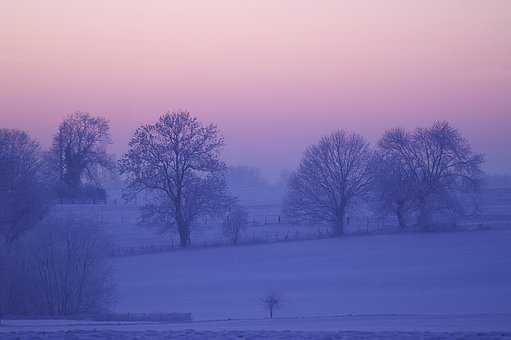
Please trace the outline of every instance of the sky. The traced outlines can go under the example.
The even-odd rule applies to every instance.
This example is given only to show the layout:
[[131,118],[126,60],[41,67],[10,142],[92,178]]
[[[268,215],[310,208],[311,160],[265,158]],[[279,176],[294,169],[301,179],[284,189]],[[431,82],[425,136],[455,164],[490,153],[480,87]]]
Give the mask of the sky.
[[270,178],[277,178],[282,171],[296,167],[305,147],[336,129],[356,131],[374,143],[386,129],[398,126],[409,128],[429,125],[435,120],[448,120],[465,134],[476,151],[486,153],[486,171],[497,173],[511,172],[511,1],[505,0],[310,0],[218,0],[214,1],[132,0],[74,0],[16,1],[0,0],[0,127],[25,129],[47,147],[59,123],[67,114],[79,110],[102,115],[110,120],[114,142],[110,150],[118,155],[126,151],[129,138],[138,125],[154,122],[164,111],[186,109],[206,123],[217,123],[227,140],[224,156],[229,164],[257,166]]

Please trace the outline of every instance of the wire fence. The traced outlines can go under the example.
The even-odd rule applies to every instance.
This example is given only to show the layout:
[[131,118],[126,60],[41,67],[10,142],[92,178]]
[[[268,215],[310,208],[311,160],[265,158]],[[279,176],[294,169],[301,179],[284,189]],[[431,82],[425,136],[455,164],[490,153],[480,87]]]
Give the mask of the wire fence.
[[[111,238],[114,248],[112,255],[117,256],[136,255],[172,251],[180,248],[179,237],[175,230],[162,231],[158,226],[143,226],[139,224],[140,211],[138,207],[100,204],[94,205],[80,205],[57,205],[52,213],[57,219],[86,219],[92,224],[101,226]],[[280,206],[254,206],[246,208],[249,214],[248,225],[241,233],[238,244],[254,244],[330,238],[334,235],[332,229],[326,225],[307,223],[297,223],[278,213]],[[202,217],[191,229],[192,247],[214,247],[232,244],[223,234],[221,218]],[[353,235],[389,233],[398,231],[397,221],[392,218],[377,218],[369,214],[365,214],[358,214],[348,215],[345,227],[345,233]],[[463,222],[459,227],[467,229],[511,228],[511,217],[503,216],[498,214],[493,217],[487,215],[483,221],[479,218]]]

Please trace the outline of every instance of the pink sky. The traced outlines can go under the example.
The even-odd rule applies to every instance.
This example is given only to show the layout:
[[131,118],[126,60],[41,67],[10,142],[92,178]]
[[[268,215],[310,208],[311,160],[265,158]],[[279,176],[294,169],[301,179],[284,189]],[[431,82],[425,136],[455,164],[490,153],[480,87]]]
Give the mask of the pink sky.
[[167,110],[186,108],[204,121],[217,123],[224,132],[227,144],[225,155],[229,163],[259,166],[270,176],[277,176],[280,170],[295,167],[305,146],[316,141],[321,135],[338,128],[357,131],[373,142],[389,127],[426,125],[437,119],[449,120],[463,131],[477,150],[487,154],[487,170],[494,172],[511,172],[511,0],[347,0],[330,1],[268,0],[250,1],[228,0],[205,1],[63,0],[34,1],[18,0],[0,3],[0,126],[26,129],[47,146],[58,122],[68,113],[79,110],[101,114],[110,119],[115,142],[111,151],[118,153],[125,151],[128,138],[138,125],[154,121],[159,114]]

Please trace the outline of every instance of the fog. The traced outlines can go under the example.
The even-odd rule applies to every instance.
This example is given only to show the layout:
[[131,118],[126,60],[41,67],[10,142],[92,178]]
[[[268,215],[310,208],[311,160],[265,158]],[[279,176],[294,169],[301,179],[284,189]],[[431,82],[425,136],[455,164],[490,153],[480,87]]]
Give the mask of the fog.
[[259,1],[251,3],[228,0],[206,1],[37,1],[23,0],[0,4],[0,340],[214,339],[511,339],[511,95],[511,16],[511,3],[504,0],[386,1]]
[[[275,332],[285,329],[308,332],[307,338],[319,329],[342,331],[346,324],[361,330],[424,331],[507,331],[511,313],[509,230],[511,223],[511,176],[484,173],[485,155],[476,151],[461,131],[445,120],[412,129],[390,126],[375,144],[356,132],[339,129],[320,137],[304,150],[296,168],[271,181],[257,167],[229,164],[223,157],[226,140],[219,125],[201,122],[190,111],[166,111],[155,121],[143,124],[135,130],[122,157],[111,154],[111,123],[100,115],[78,111],[68,115],[57,127],[51,145],[45,148],[24,130],[0,129],[0,164],[1,306],[2,332],[33,327],[40,330],[50,329],[49,338],[59,337],[58,329],[80,329],[86,321],[111,332],[112,322],[126,322],[140,332],[158,325],[197,327],[195,336],[204,338],[204,321],[210,330],[227,329],[232,333],[254,329]],[[434,325],[426,321],[429,315],[441,315]],[[367,320],[364,327],[358,326],[353,316]],[[243,326],[228,320],[255,320]],[[382,320],[373,320],[372,315],[387,316]],[[309,320],[307,328],[297,320]],[[272,321],[261,326],[256,320]]]

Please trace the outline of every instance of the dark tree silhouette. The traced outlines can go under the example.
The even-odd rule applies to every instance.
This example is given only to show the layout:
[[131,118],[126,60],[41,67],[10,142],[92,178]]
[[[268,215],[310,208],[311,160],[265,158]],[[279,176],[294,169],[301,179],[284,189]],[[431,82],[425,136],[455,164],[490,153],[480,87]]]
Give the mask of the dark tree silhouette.
[[333,226],[336,234],[341,236],[344,232],[344,228],[347,208],[355,199],[367,193],[371,179],[370,162],[372,155],[368,144],[363,137],[357,134],[350,134],[343,131],[338,131],[322,138],[318,144],[310,146],[305,152],[297,171],[291,175],[289,182],[289,191],[286,200],[286,213],[295,218],[329,223]]
[[220,158],[220,152],[225,142],[214,124],[205,126],[187,112],[167,112],[154,124],[145,125],[137,129],[129,144],[130,149],[119,162],[120,173],[126,177],[128,183],[126,197],[130,198],[141,192],[149,192],[149,203],[143,207],[143,222],[162,224],[166,229],[176,226],[179,233],[181,246],[185,247],[191,244],[190,229],[193,223],[199,216],[219,212],[221,206],[229,203],[224,176],[225,164]]
[[39,144],[31,139],[25,132],[16,130],[0,129],[0,236],[6,244],[11,244],[43,218],[49,208],[51,199],[43,176],[44,164],[41,158],[41,152]]
[[60,183],[59,189],[61,196],[68,197],[77,196],[82,188],[83,181],[86,181],[99,187],[99,171],[102,169],[112,170],[115,165],[110,155],[106,152],[107,145],[111,142],[109,122],[105,119],[100,117],[94,117],[88,113],[82,112],[75,112],[67,117],[59,126],[57,133],[54,137],[50,155],[50,159],[57,173]]
[[393,159],[397,167],[396,171],[400,177],[402,188],[396,193],[385,195],[390,204],[398,206],[403,196],[417,211],[418,217],[417,224],[424,229],[432,228],[432,213],[441,209],[448,209],[455,212],[460,210],[462,205],[458,199],[458,193],[478,193],[482,173],[481,166],[483,162],[483,156],[473,152],[470,145],[460,132],[446,122],[435,122],[430,128],[417,128],[412,134],[401,129],[395,129],[387,131],[379,143],[379,152],[387,159]]
[[275,311],[276,310],[282,307],[282,296],[275,292],[271,292],[261,299],[261,303],[262,303],[264,308],[269,312],[270,319],[272,319]]

